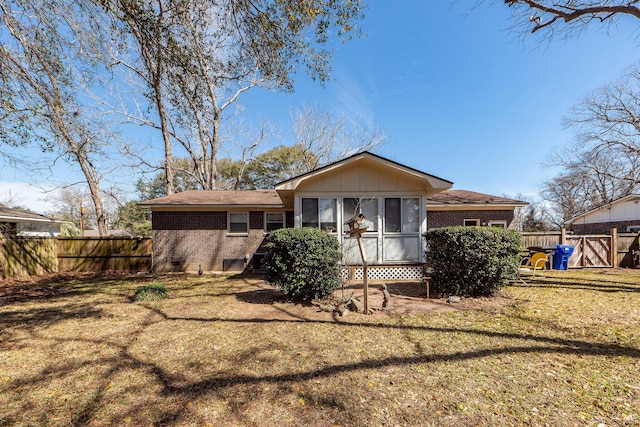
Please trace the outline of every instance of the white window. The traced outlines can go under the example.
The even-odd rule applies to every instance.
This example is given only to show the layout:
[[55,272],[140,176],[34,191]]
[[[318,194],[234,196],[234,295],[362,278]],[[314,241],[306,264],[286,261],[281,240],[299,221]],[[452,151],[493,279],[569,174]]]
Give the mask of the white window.
[[464,219],[463,224],[465,226],[480,226],[480,220],[478,219]]
[[378,227],[378,198],[365,198],[361,199],[353,198],[343,198],[343,218],[345,222],[349,219],[354,217],[359,214],[363,214],[365,218],[362,223],[367,227],[368,232],[377,231]]
[[385,198],[385,224],[384,229],[385,233],[418,233],[420,229],[420,198]]
[[283,212],[265,212],[265,231],[268,232],[278,229],[283,228],[285,223],[285,216]]
[[249,229],[249,216],[247,212],[233,212],[229,214],[229,233],[248,233]]
[[506,221],[489,221],[488,224],[489,227],[506,228],[507,228],[507,224]]
[[302,198],[302,226],[318,228],[331,232],[337,232],[337,206],[335,198]]

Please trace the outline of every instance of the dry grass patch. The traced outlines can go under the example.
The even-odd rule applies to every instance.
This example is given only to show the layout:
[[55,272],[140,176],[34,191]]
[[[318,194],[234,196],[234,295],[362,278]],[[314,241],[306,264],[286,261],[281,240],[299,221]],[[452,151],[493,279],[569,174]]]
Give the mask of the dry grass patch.
[[[370,316],[352,314],[343,318],[283,301],[277,292],[256,278],[219,276],[113,277],[83,277],[0,283],[0,425],[168,425],[191,426],[216,425],[312,425],[316,426],[415,425],[640,425],[640,310],[637,303],[640,290],[640,271],[600,270],[592,271],[547,272],[520,285],[507,288],[500,300],[465,300],[458,310],[406,314],[378,312]],[[132,302],[135,289],[158,280],[168,287],[168,298],[160,301]],[[402,300],[400,285],[394,286],[397,300]]]

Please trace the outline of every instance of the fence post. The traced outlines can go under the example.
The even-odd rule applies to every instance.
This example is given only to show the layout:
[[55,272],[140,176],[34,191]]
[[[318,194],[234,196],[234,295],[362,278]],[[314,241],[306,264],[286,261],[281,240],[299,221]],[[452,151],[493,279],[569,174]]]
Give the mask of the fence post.
[[563,228],[561,228],[560,240],[559,244],[561,245],[565,245],[566,243],[566,230],[563,226]]
[[2,233],[0,233],[0,279],[4,279],[5,278],[5,274],[4,272],[5,268],[5,264],[4,253],[5,253],[4,248],[4,239]]
[[618,248],[618,240],[617,229],[618,228],[614,227],[610,229],[611,240],[610,257],[610,262],[612,267],[614,268],[618,267],[618,258],[617,254]]

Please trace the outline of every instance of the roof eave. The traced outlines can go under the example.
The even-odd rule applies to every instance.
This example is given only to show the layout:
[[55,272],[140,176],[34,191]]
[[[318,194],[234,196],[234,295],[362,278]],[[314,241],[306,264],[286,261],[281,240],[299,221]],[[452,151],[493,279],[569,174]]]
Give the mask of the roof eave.
[[187,209],[191,208],[214,209],[236,208],[251,209],[278,209],[285,206],[282,204],[214,204],[197,204],[193,203],[189,204],[145,204],[144,202],[136,204],[140,207],[148,209],[164,208],[162,209],[170,208]]
[[49,218],[44,218],[40,219],[36,218],[16,217],[12,216],[0,216],[0,221],[5,222],[27,222],[40,223],[57,224],[61,224],[66,221],[57,220]]
[[524,207],[528,206],[528,203],[523,204],[491,203],[474,204],[460,203],[451,204],[433,203],[427,202],[427,210],[435,208],[445,210],[453,210],[457,209],[459,210],[478,209],[490,207],[495,208],[514,209],[520,207]]
[[576,216],[566,221],[565,220],[565,224],[570,224],[595,212],[609,208],[616,204],[629,200],[640,199],[640,194],[636,193],[632,193],[622,197],[609,203],[599,206],[584,213]]
[[274,187],[276,191],[295,191],[302,182],[319,175],[358,161],[365,159],[373,159],[383,164],[388,167],[425,181],[431,186],[435,193],[452,188],[453,182],[438,177],[401,164],[366,151],[354,155],[345,159],[330,164],[282,182],[278,183]]

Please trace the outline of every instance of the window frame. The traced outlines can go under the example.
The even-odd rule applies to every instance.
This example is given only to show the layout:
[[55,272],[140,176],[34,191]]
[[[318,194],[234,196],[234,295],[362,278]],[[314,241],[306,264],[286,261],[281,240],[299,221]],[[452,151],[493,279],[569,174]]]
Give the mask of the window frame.
[[[480,219],[477,219],[470,218],[466,219],[463,219],[463,226],[465,227],[480,226],[481,222]],[[472,225],[471,224],[467,224],[468,221],[473,221],[476,223]]]
[[491,221],[488,221],[487,224],[488,227],[494,227],[507,229],[507,221],[505,220],[495,220]]
[[[380,212],[380,204],[379,197],[346,197],[342,197],[342,215],[343,217],[342,222],[344,223],[352,217],[361,213],[365,214],[361,206],[366,205],[375,206],[376,215],[372,218],[365,215],[365,222],[368,226],[367,233],[378,233],[380,226],[379,218],[381,217]],[[346,212],[345,209],[346,205],[345,200],[355,200],[356,204],[357,212]]]
[[[286,228],[286,217],[285,212],[264,212],[264,232],[267,233],[274,230],[282,228]],[[268,221],[267,218],[269,214],[278,214],[281,216],[281,220],[280,224],[281,226],[275,229],[271,230],[268,229],[268,224],[275,224],[278,222],[272,221]]]
[[[249,212],[245,211],[238,212],[227,212],[227,233],[231,235],[248,235],[249,233],[250,225],[249,220],[250,222],[250,217]],[[241,214],[245,215],[246,220],[243,222],[246,226],[246,231],[232,231],[232,225],[232,220],[231,222],[232,215],[238,215]],[[233,224],[240,224],[240,222],[235,221]]]
[[[300,223],[301,227],[310,227],[322,229],[332,234],[336,234],[338,230],[338,197],[300,197],[300,217],[301,221]],[[310,221],[304,222],[304,200],[316,200],[315,224],[312,226]],[[333,221],[331,222],[322,222],[322,203],[320,202],[326,200],[332,201]],[[322,227],[323,224],[334,224],[328,226]]]
[[[421,208],[421,198],[417,196],[409,196],[405,197],[384,197],[383,200],[384,211],[383,220],[384,221],[383,228],[383,233],[390,235],[398,235],[402,234],[411,235],[419,235],[420,233],[422,217]],[[417,230],[415,231],[404,231],[403,229],[405,225],[409,224],[408,222],[404,222],[403,219],[405,216],[405,200],[417,200],[418,215]],[[399,216],[400,214],[399,223],[399,231],[391,231],[387,230],[387,200],[391,199],[395,199],[399,200]]]

